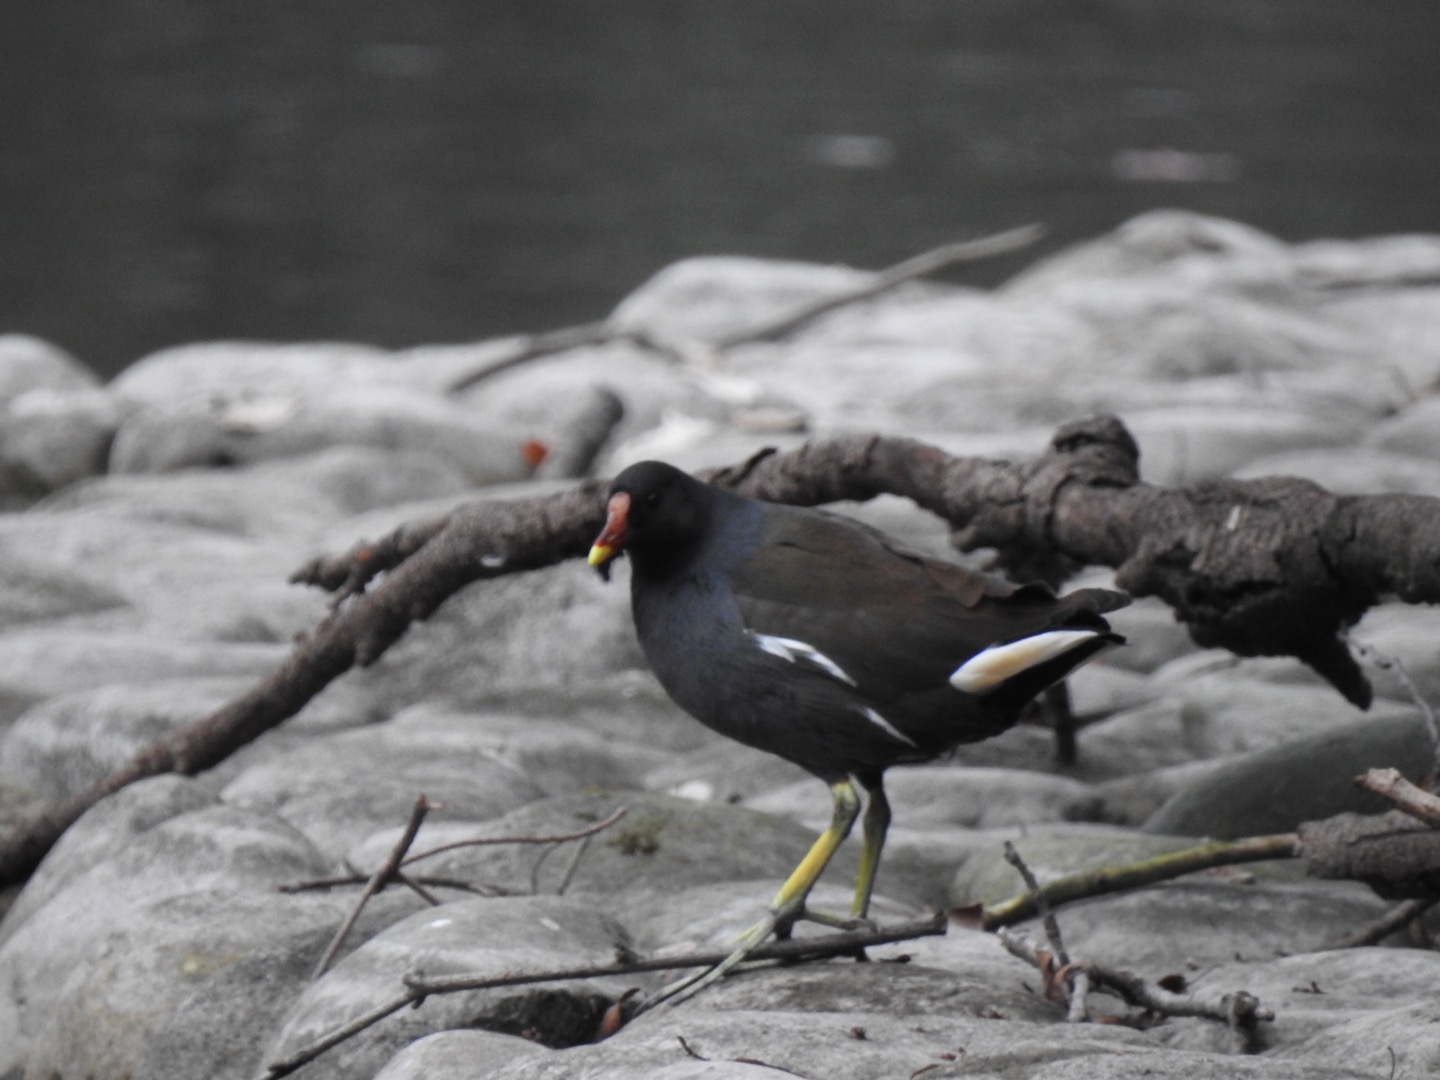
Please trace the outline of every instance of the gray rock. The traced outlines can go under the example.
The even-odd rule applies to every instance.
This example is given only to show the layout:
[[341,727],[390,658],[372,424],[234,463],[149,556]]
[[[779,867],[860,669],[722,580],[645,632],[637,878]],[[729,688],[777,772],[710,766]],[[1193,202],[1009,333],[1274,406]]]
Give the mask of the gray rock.
[[547,444],[563,438],[566,433],[556,425],[564,420],[556,402],[572,402],[604,389],[619,394],[625,411],[606,444],[612,447],[660,426],[668,416],[682,416],[720,428],[727,424],[734,407],[707,388],[704,374],[657,353],[622,343],[609,346],[578,350],[526,363],[521,367],[492,377],[457,395],[477,422],[503,429],[521,431]]
[[[710,882],[679,890],[644,894],[637,891],[627,894],[618,906],[639,950],[646,955],[673,956],[695,951],[723,953],[731,949],[738,936],[765,916],[766,908],[778,890],[782,879],[778,878]],[[903,893],[904,887],[888,862],[882,867],[880,884],[869,914],[881,927],[923,919],[930,913],[894,895],[897,884]],[[848,917],[853,897],[853,873],[828,872],[813,890],[808,901],[809,910],[825,915]],[[635,977],[636,983],[654,989],[677,977],[674,972]],[[830,932],[826,927],[804,920],[795,927],[794,936],[804,938]]]
[[385,353],[373,347],[347,343],[319,342],[296,344],[277,344],[237,341],[193,343],[160,350],[131,364],[111,381],[110,387],[121,399],[139,404],[178,400],[185,397],[223,402],[263,399],[268,394],[290,394],[320,392],[338,385],[362,383],[409,385],[407,367],[391,362]]
[[[1328,297],[1324,307],[1325,314],[1345,321],[1380,361],[1369,370],[1380,373],[1408,395],[1422,393],[1431,386],[1440,370],[1440,351],[1436,338],[1437,305],[1440,301],[1440,287],[1417,282],[1408,287],[1394,288],[1337,290]],[[1424,246],[1433,247],[1433,237],[1416,237]],[[1392,274],[1401,268],[1393,265],[1390,270],[1377,272]]]
[[214,795],[193,779],[170,774],[144,779],[124,788],[95,805],[67,829],[26,883],[23,891],[0,923],[0,943],[12,935],[25,921],[73,880],[107,859],[115,857],[131,841],[173,817],[216,804]]
[[[668,760],[647,772],[641,786],[649,790],[681,796],[703,802],[742,803],[752,797],[763,797],[783,788],[813,789],[810,793],[800,795],[811,812],[818,807],[828,820],[829,797],[824,786],[806,771],[774,755],[714,735],[696,749],[667,755]],[[812,819],[808,812],[804,820]]]
[[[1379,918],[1390,906],[1359,883],[1273,880],[1259,877],[1250,864],[1253,875],[1200,876],[1069,905],[1056,912],[1066,945],[1073,958],[1092,958],[1157,979],[1169,973],[1198,970],[1237,959],[1260,960],[1321,949],[1349,931]],[[1027,925],[1032,937],[1043,935],[1037,923]]]
[[1313,1080],[1368,1080],[1374,1074],[1327,1062],[1303,1064],[1241,1056],[1231,1053],[1183,1053],[1167,1050],[1117,1055],[1092,1054],[1082,1058],[1045,1061],[1030,1060],[1031,1070],[1020,1073],[1010,1068],[1014,1056],[1007,1052],[977,1059],[963,1072],[944,1070],[934,1075],[941,1077],[974,1075],[973,1069],[988,1070],[978,1075],[1011,1077],[1021,1075],[1030,1080],[1184,1080]]
[[1202,479],[1226,476],[1259,457],[1306,447],[1334,447],[1351,444],[1362,432],[1357,418],[1269,408],[1245,408],[1232,405],[1208,407],[1187,406],[1126,412],[1122,418],[1140,446],[1142,478],[1163,485],[1183,485]]
[[1125,710],[1082,729],[1079,738],[1078,759],[1074,773],[1090,781],[1103,781],[1191,763],[1202,755],[1189,738],[1193,710],[1180,698],[1163,697],[1139,707]]
[[1144,823],[1144,830],[1169,835],[1207,836],[1224,839],[1293,831],[1301,822],[1319,820],[1343,812],[1380,813],[1389,804],[1354,787],[1353,778],[1371,767],[1394,767],[1416,779],[1433,767],[1435,754],[1427,728],[1417,711],[1409,715],[1365,717],[1353,722],[1229,760],[1215,770],[1207,770],[1172,795]]
[[[305,990],[289,1009],[264,1060],[281,1060],[403,991],[398,981],[405,973],[421,971],[430,976],[469,974],[494,976],[611,963],[627,944],[623,929],[591,906],[553,897],[518,897],[459,901],[418,912],[372,938]],[[594,1038],[605,1008],[626,988],[624,981],[608,978],[433,995],[418,1009],[403,1009],[336,1047],[307,1067],[307,1076],[343,1078],[374,1075],[405,1043],[440,1030],[476,1027],[513,1035],[532,1030],[537,1040],[551,1046],[573,1046]]]
[[354,844],[385,826],[403,826],[418,795],[445,804],[436,815],[477,821],[495,817],[540,798],[544,792],[526,776],[469,737],[469,719],[444,714],[405,724],[402,729],[388,723],[316,737],[281,755],[250,768],[225,787],[221,798],[232,806],[274,814],[290,823],[331,858],[338,859]]
[[706,992],[704,1001],[696,1000],[677,1011],[677,1015],[707,1011],[757,1011],[772,1009],[783,1012],[814,1013],[868,1013],[895,1016],[935,1016],[980,1017],[1002,1015],[1008,1020],[1038,1022],[1056,1019],[1056,1007],[1026,989],[1025,983],[1034,979],[1034,972],[1018,961],[1005,967],[1001,975],[992,968],[970,973],[930,968],[915,962],[899,963],[878,959],[865,964],[841,959],[828,962],[798,965],[790,969],[756,971],[728,978]]
[[47,800],[59,800],[81,792],[131,759],[140,748],[201,717],[248,690],[248,681],[179,679],[138,685],[115,683],[49,698],[26,712],[0,740],[0,781],[26,788]]
[[122,473],[166,472],[187,468],[225,467],[237,464],[295,457],[338,445],[357,445],[429,454],[462,473],[471,483],[484,484],[517,480],[531,474],[523,455],[524,434],[494,429],[477,423],[460,406],[428,394],[391,387],[333,388],[322,398],[274,398],[259,402],[243,402],[219,411],[209,402],[178,401],[136,409],[121,421],[110,452],[110,470]]
[[1036,263],[1010,281],[1006,291],[1027,292],[1042,291],[1080,279],[1145,279],[1159,271],[1181,269],[1205,280],[1206,272],[1216,273],[1230,260],[1248,257],[1277,270],[1284,265],[1288,249],[1273,236],[1240,223],[1181,210],[1163,209],[1140,214],[1100,238],[1083,242]]
[[1171,661],[1195,652],[1197,648],[1185,625],[1177,620],[1173,609],[1155,597],[1134,598],[1129,606],[1107,616],[1113,627],[1127,638],[1126,646],[1109,650],[1104,656],[1104,664],[1128,671],[1149,674]]
[[127,600],[120,592],[98,579],[80,571],[34,558],[18,550],[9,550],[8,543],[4,559],[0,559],[0,627],[7,628],[20,624],[94,613],[124,606]]
[[1293,476],[1310,480],[1337,494],[1368,494],[1395,493],[1440,496],[1440,462],[1407,454],[1361,446],[1347,446],[1342,448],[1320,448],[1284,452],[1256,459],[1236,470],[1233,475],[1239,479],[1279,476]]
[[1026,1075],[1015,1068],[1018,1061],[1033,1065],[1060,1059],[1069,1063],[1095,1055],[1128,1055],[1155,1042],[1144,1034],[1116,1026],[1078,1025],[1010,1019],[1000,1014],[958,1015],[952,1012],[894,1014],[882,1004],[873,1011],[851,1012],[782,1010],[770,1007],[708,1011],[698,1002],[675,1011],[659,1010],[646,1014],[603,1043],[520,1061],[490,1074],[499,1080],[612,1080],[638,1076],[728,1078],[751,1080],[759,1071],[736,1071],[747,1065],[772,1077],[777,1070],[812,1080],[866,1080],[894,1075],[972,1075],[965,1064],[972,1055],[985,1058],[1005,1056],[1008,1076]]
[[432,703],[412,707],[394,716],[389,724],[401,739],[412,725],[421,733],[441,729],[459,731],[467,746],[484,751],[532,780],[544,794],[557,795],[588,789],[630,789],[642,786],[640,778],[670,756],[652,746],[598,736],[584,725],[569,720],[487,710],[463,711]]
[[[129,761],[147,745],[205,717],[252,689],[254,678],[178,678],[139,683],[114,683],[48,698],[25,712],[8,732],[0,735],[0,782],[48,800],[65,798],[80,792]],[[212,791],[256,763],[316,735],[363,725],[375,719],[342,690],[317,698],[278,729],[265,733],[204,774],[204,782]]]
[[[1362,662],[1377,694],[1398,701],[1411,703],[1416,692],[1431,704],[1440,699],[1440,655],[1432,645],[1440,631],[1440,610],[1392,602],[1372,608],[1352,632],[1355,641],[1374,650],[1374,657]],[[1398,663],[1404,674],[1390,666]]]
[[748,331],[809,304],[867,286],[875,279],[875,274],[845,267],[738,257],[703,257],[682,260],[666,267],[624,299],[611,315],[611,324],[629,330],[642,330],[668,338],[715,340],[727,335]]
[[39,496],[105,470],[111,442],[119,423],[119,410],[112,397],[98,389],[62,391],[47,388],[28,391],[0,407],[0,474],[10,478],[4,497],[17,508],[28,503],[25,495]]
[[1099,820],[1111,824],[1139,827],[1152,817],[1161,806],[1185,789],[1204,782],[1207,778],[1224,769],[1235,757],[1222,757],[1173,765],[1131,775],[1124,775],[1098,783],[1096,787],[1100,800]]
[[1440,1032],[1437,1028],[1433,1000],[1392,1009],[1374,1009],[1365,1014],[1338,1022],[1315,1034],[1298,1046],[1279,1051],[1274,1059],[1309,1069],[1322,1068],[1335,1061],[1344,1061],[1361,1075],[1429,1076],[1440,1070]]
[[[203,641],[195,642],[137,637],[132,626],[110,633],[34,626],[23,627],[0,634],[0,695],[23,708],[64,692],[119,683],[153,681],[174,678],[241,676],[256,679],[273,671],[290,650],[280,645]],[[0,726],[18,715],[22,708],[9,715],[0,715]]]
[[[568,886],[567,896],[604,899],[618,908],[703,885],[732,881],[761,881],[755,892],[759,905],[767,901],[812,845],[815,834],[797,823],[748,810],[641,792],[581,793],[535,800],[503,816],[469,823],[433,821],[421,829],[414,851],[467,836],[521,838],[571,834],[605,818],[623,806],[627,816],[589,844]],[[511,894],[531,893],[536,860],[543,852],[534,845],[513,843],[457,849],[427,860],[422,864],[430,874],[481,883]],[[395,827],[375,833],[349,851],[347,861],[360,868],[374,867],[393,846],[405,817],[398,814]],[[537,884],[543,893],[559,887],[573,848],[546,859]],[[832,872],[838,879],[853,879],[858,860],[855,852],[841,851]]]
[[548,1051],[535,1042],[516,1036],[481,1030],[452,1029],[424,1036],[407,1045],[391,1058],[375,1076],[375,1080],[480,1080],[500,1068],[524,1059],[548,1056]]
[[[172,1076],[221,1075],[209,1069],[160,1073],[153,1049],[190,1039],[201,1056],[218,1052],[200,1045],[220,1026],[242,1041],[256,1037],[236,1015],[240,1003],[225,991],[208,998],[187,975],[219,976],[219,986],[241,969],[253,991],[249,1005],[272,1009],[273,977],[297,954],[282,928],[289,924],[318,944],[325,936],[319,923],[300,916],[307,907],[321,913],[332,933],[344,911],[339,902],[325,897],[285,898],[272,890],[279,882],[317,875],[324,863],[303,837],[277,820],[217,805],[180,813],[148,828],[133,815],[135,804],[119,835],[141,828],[119,850],[70,877],[36,907],[22,895],[16,907],[23,918],[0,946],[0,1072],[25,1064],[39,1074],[79,1072],[85,1060],[136,1075]],[[199,1027],[189,1009],[208,1010],[212,1023]],[[176,805],[164,797],[153,811],[162,816]],[[156,1022],[169,1014],[179,1027]],[[233,1023],[221,1026],[218,1016],[230,1015]],[[89,813],[108,813],[103,803]]]
[[1408,714],[1409,710],[1395,701],[1378,700],[1366,715],[1326,686],[1278,685],[1257,679],[1240,677],[1234,670],[1215,670],[1207,656],[1197,656],[1194,661],[1182,659],[1155,673],[1156,684],[1183,699],[1180,738],[1196,758],[1223,756],[1277,746],[1327,729],[1349,725],[1368,714],[1375,718]]
[[[1056,820],[1092,820],[1098,811],[1099,798],[1088,784],[1047,773],[953,765],[932,765],[923,767],[893,769],[886,774],[886,787],[895,821],[914,827],[957,825],[982,829]],[[750,807],[771,813],[782,813],[816,826],[828,823],[830,799],[823,785],[812,779],[746,801]]]
[[[1268,1057],[1303,1056],[1320,1063],[1321,1057],[1308,1055],[1304,1049],[1309,1040],[1353,1021],[1377,1021],[1398,1010],[1433,1004],[1430,990],[1440,972],[1440,954],[1420,949],[1369,947],[1304,953],[1258,963],[1227,963],[1196,974],[1189,981],[1194,989],[1220,992],[1241,986],[1277,1014],[1276,1021],[1263,1027],[1263,1044]],[[1334,1058],[1354,1066],[1383,1043],[1357,1041],[1349,1051],[1337,1053]],[[1397,1075],[1423,1075],[1425,1070],[1412,1068],[1408,1074],[1397,1069]],[[1420,1048],[1408,1038],[1403,1047],[1414,1050]],[[1393,1045],[1398,1055],[1403,1045]]]
[[[9,984],[6,990],[48,1001],[44,1008],[25,1008],[21,1014],[14,1058],[0,1050],[0,1061],[34,1075],[86,1075],[102,1069],[113,1075],[145,1076],[159,1080],[189,1080],[198,1075],[223,1080],[249,1080],[260,1072],[266,1041],[308,979],[312,966],[345,915],[345,905],[334,898],[225,890],[195,890],[134,908],[104,932],[86,939],[90,950],[52,991],[33,981]],[[357,939],[374,930],[376,920],[393,920],[395,900],[412,909],[419,901],[394,895],[380,900],[356,929]]]
[[0,334],[0,404],[7,403],[31,391],[46,390],[61,392],[80,391],[98,387],[99,379],[78,360],[54,344],[32,336],[13,334]]
[[1366,446],[1390,453],[1407,454],[1433,462],[1440,453],[1440,399],[1426,398],[1413,404],[1393,418],[1377,425],[1365,436]]

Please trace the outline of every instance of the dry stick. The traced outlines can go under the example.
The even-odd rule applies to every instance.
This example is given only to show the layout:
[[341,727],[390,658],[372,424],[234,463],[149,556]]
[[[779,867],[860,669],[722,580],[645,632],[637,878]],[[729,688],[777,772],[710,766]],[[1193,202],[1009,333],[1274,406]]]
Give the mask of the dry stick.
[[[484,896],[497,896],[499,892],[489,887],[479,887],[464,879],[433,876],[411,876],[398,871],[393,877],[396,882],[405,885],[437,906],[440,901],[426,891],[430,888],[450,888],[469,892]],[[277,891],[289,894],[365,884],[369,881],[369,876],[356,873],[347,875],[305,880],[277,886]]]
[[[407,1006],[421,1004],[429,995],[561,981],[713,966],[727,958],[729,952],[710,952],[569,968],[513,975],[489,976],[452,975],[429,978],[416,974],[403,977],[407,993],[379,1006],[279,1062],[271,1063],[264,1074],[265,1080],[274,1080],[293,1072],[335,1046]],[[945,934],[946,920],[943,914],[932,919],[901,924],[888,931],[856,931],[766,943],[752,951],[752,960],[807,960],[849,955],[856,949]]]
[[1052,906],[1077,900],[1135,888],[1218,866],[1300,856],[1299,841],[1295,834],[1279,834],[1232,841],[1218,841],[1137,861],[1120,867],[1101,867],[1077,872],[1048,882],[1037,891],[1020,894],[993,905],[986,905],[981,915],[981,928],[989,930],[1012,925],[1036,915],[1040,898]]
[[1356,786],[1385,798],[1401,810],[1427,825],[1440,828],[1440,798],[1407,780],[1398,770],[1391,768],[1373,768],[1353,780]]
[[1041,968],[1047,991],[1056,979],[1064,986],[1068,1002],[1067,1021],[1079,1023],[1088,1020],[1088,1004],[1089,978],[1083,967],[1073,967],[1062,939],[1059,926],[1047,898],[1042,891],[1038,881],[1011,841],[1007,840],[1004,845],[1004,858],[1017,870],[1034,900],[1059,969],[1054,968],[1049,964],[1042,964]]
[[604,819],[585,828],[570,833],[540,836],[481,837],[450,842],[410,854],[400,865],[407,865],[435,855],[465,847],[510,844],[556,844],[587,838],[613,826],[627,814],[628,807],[621,806]]
[[1363,947],[1374,945],[1413,922],[1440,901],[1440,898],[1420,898],[1403,901],[1370,923],[1351,934],[1323,947],[1323,950],[1336,950]]
[[714,347],[723,350],[743,344],[772,340],[783,336],[822,314],[841,307],[873,298],[908,281],[934,273],[951,265],[979,260],[1013,252],[1034,244],[1043,236],[1045,228],[1038,224],[1029,224],[981,238],[943,245],[912,257],[879,272],[867,285],[822,299],[760,325],[722,337],[714,342]]
[[1440,782],[1440,725],[1433,710],[1403,662],[1397,657],[1386,654],[1373,646],[1359,641],[1349,634],[1341,635],[1346,643],[1362,657],[1381,669],[1394,674],[1404,687],[1421,714],[1430,737],[1434,758],[1430,771],[1436,782]]
[[1036,242],[1044,233],[1043,225],[1031,224],[982,238],[945,245],[920,254],[879,272],[869,284],[804,306],[761,325],[730,334],[714,342],[667,341],[643,330],[622,328],[603,321],[518,338],[509,351],[453,381],[446,390],[455,394],[528,361],[576,349],[623,341],[681,360],[700,349],[721,351],[743,344],[776,339],[828,311],[872,298],[903,283],[962,262],[972,262],[1016,251]]
[[353,928],[366,903],[390,881],[399,869],[404,855],[411,845],[432,805],[422,793],[415,801],[409,819],[400,839],[373,874],[318,962],[311,976],[312,981],[324,974]]
[[[1091,962],[1082,964],[1094,985],[1112,990],[1128,1003],[1162,1015],[1200,1017],[1224,1022],[1236,1033],[1241,1049],[1252,1050],[1256,1023],[1274,1020],[1274,1012],[1260,1007],[1258,999],[1244,991],[1225,993],[1216,998],[1205,998],[1193,993],[1175,993],[1148,981],[1131,972]],[[1011,954],[1043,970],[1044,950],[1029,941],[1024,935],[1002,927],[996,935]]]

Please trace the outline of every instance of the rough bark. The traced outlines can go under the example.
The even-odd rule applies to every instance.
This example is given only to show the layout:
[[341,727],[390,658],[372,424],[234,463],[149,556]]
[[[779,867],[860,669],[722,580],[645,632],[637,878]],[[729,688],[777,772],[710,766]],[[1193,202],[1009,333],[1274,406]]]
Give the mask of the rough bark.
[[1300,845],[1311,874],[1322,878],[1359,880],[1369,885],[1378,894],[1389,899],[1440,897],[1440,832],[1421,823],[1403,812],[1393,811],[1382,815],[1366,816],[1345,813],[1323,821],[1303,824],[1299,829]]

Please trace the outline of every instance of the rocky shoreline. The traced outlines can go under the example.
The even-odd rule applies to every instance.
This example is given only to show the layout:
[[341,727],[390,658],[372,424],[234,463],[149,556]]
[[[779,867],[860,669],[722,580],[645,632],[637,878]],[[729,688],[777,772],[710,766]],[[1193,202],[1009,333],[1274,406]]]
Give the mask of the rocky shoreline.
[[[1286,244],[1234,222],[1164,211],[1042,262],[994,292],[917,281],[821,315],[780,339],[716,346],[787,311],[875,280],[844,268],[701,257],[670,267],[627,299],[592,343],[507,366],[515,340],[390,352],[352,345],[195,344],[148,356],[104,386],[54,346],[19,336],[0,340],[0,824],[84,789],[157,737],[232,700],[274,669],[326,610],[325,594],[286,583],[301,563],[475,499],[558,490],[535,448],[561,448],[597,394],[624,404],[594,474],[653,456],[693,469],[847,430],[912,435],[957,454],[1023,459],[1043,452],[1054,426],[1100,410],[1118,414],[1140,443],[1143,478],[1170,486],[1223,476],[1299,475],[1339,492],[1440,494],[1440,236]],[[288,722],[198,777],[152,777],[101,801],[66,833],[0,920],[0,1076],[249,1077],[402,991],[405,973],[512,972],[604,963],[621,954],[719,947],[754,918],[830,814],[825,787],[785,763],[720,739],[679,713],[646,672],[629,624],[624,570],[608,586],[577,562],[477,584],[451,599],[371,667],[347,674]],[[1392,906],[1359,883],[1314,880],[1294,861],[1273,861],[1081,902],[1058,913],[1070,953],[1157,979],[1178,973],[1197,994],[1245,989],[1273,1011],[1252,1054],[1234,1054],[1226,1026],[1204,1019],[1075,1024],[992,934],[966,929],[871,950],[872,964],[840,960],[750,972],[593,1042],[610,1004],[663,973],[439,995],[368,1028],[294,1073],[302,1077],[454,1078],[807,1077],[1420,1077],[1440,1070],[1440,955],[1400,934],[1370,948],[1327,949]],[[1419,775],[1435,757],[1413,695],[1392,672],[1372,671],[1378,701],[1361,713],[1295,660],[1248,660],[1196,648],[1162,603],[1142,600],[1113,619],[1133,643],[1073,678],[1073,705],[1085,723],[1075,764],[1057,764],[1049,731],[1025,725],[940,763],[889,774],[896,823],[879,880],[877,915],[892,923],[1021,891],[1001,848],[1011,839],[1041,879],[1217,838],[1273,833],[1345,810],[1378,809],[1349,779],[1372,764]],[[334,967],[312,982],[311,971],[357,894],[357,886],[282,892],[278,886],[376,867],[393,846],[418,794],[434,801],[415,848],[467,836],[536,837],[574,833],[624,807],[626,816],[584,846],[508,844],[458,849],[424,863],[440,906],[393,886],[369,902]],[[1428,701],[1440,698],[1439,613],[1392,603],[1367,615],[1354,637],[1398,659]],[[945,526],[895,498],[845,508],[936,553],[950,551]],[[816,899],[843,909],[856,858],[851,842]]]

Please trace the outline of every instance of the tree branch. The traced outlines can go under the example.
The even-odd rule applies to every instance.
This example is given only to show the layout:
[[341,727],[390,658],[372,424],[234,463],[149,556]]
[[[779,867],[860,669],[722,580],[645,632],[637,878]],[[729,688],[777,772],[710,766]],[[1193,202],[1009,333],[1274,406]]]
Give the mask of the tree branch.
[[[1393,594],[1408,602],[1440,602],[1440,499],[1408,495],[1335,496],[1307,481],[1290,478],[1206,482],[1173,490],[1138,481],[1138,452],[1130,433],[1113,417],[1098,417],[1062,426],[1046,453],[1024,465],[954,456],[916,440],[875,435],[821,439],[786,453],[762,453],[735,467],[703,473],[714,482],[752,497],[808,505],[896,493],[947,519],[961,549],[994,548],[1015,577],[1058,581],[1085,564],[1115,567],[1117,584],[1138,596],[1156,595],[1171,605],[1200,645],[1225,647],[1240,655],[1292,655],[1310,665],[1356,705],[1368,705],[1372,689],[1339,635],[1380,598]],[[97,800],[141,778],[171,771],[190,775],[209,767],[295,713],[343,671],[372,663],[414,622],[425,619],[450,595],[474,581],[541,567],[584,554],[603,521],[604,483],[590,480],[562,494],[467,505],[440,519],[397,530],[378,544],[361,544],[339,559],[314,560],[295,579],[337,591],[338,607],[302,641],[276,672],[238,700],[148,746],[130,763],[79,796],[38,810],[0,838],[0,884],[22,880],[70,823]]]
[[1372,768],[1354,780],[1356,786],[1385,798],[1401,810],[1423,823],[1440,829],[1440,798],[1407,780],[1398,770],[1391,768]]
[[[1067,875],[993,905],[986,905],[979,914],[979,926],[987,931],[1013,925],[1038,914],[1040,903],[1057,906],[1078,900],[1136,888],[1222,865],[1296,857],[1300,852],[1299,838],[1294,834],[1280,834],[1232,841],[1212,842],[1115,867],[1099,867]],[[967,909],[961,913],[962,919],[968,915]]]

